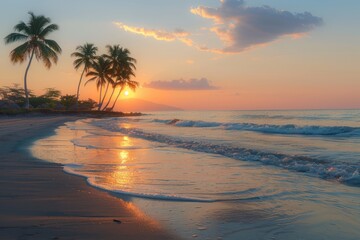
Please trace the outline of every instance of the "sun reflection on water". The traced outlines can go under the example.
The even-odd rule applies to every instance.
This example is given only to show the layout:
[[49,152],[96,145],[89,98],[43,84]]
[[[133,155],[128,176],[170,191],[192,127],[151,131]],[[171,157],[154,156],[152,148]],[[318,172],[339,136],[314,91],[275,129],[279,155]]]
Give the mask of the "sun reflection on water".
[[119,164],[115,169],[114,167],[114,172],[110,175],[111,181],[116,187],[116,188],[123,189],[129,189],[133,183],[134,182],[134,178],[135,172],[127,165],[130,158],[129,157],[129,151],[125,150],[121,150],[118,154],[119,160]]
[[120,144],[121,147],[130,147],[134,146],[134,144],[132,140],[127,136],[123,136],[123,137]]
[[132,125],[128,123],[122,123],[121,126],[121,128],[129,129],[132,128]]

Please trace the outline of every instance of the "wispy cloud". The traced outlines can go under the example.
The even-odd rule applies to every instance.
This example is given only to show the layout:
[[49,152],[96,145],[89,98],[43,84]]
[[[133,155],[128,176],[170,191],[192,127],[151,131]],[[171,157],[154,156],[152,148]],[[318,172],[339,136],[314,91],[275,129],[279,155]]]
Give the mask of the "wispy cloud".
[[120,22],[114,22],[115,25],[121,29],[125,30],[125,31],[133,33],[147,37],[151,37],[157,40],[164,41],[173,41],[178,40],[190,46],[192,46],[193,42],[189,37],[190,33],[187,32],[182,29],[177,29],[173,31],[158,30],[154,29],[149,29],[147,28],[130,26]]
[[254,47],[268,44],[284,36],[290,36],[294,38],[298,38],[312,30],[316,27],[322,24],[323,20],[315,16],[308,12],[302,13],[292,13],[288,11],[281,11],[268,6],[256,7],[247,7],[244,0],[221,0],[221,5],[217,8],[202,6],[196,8],[192,8],[191,12],[196,15],[212,20],[214,24],[209,30],[216,34],[223,42],[225,47],[218,49],[203,49],[223,53],[238,53]]
[[183,90],[181,91],[188,90],[214,90],[219,88],[217,87],[212,85],[210,81],[208,79],[204,78],[197,79],[193,78],[195,79],[183,80],[184,79],[165,81],[153,81],[149,83],[145,83],[143,87],[149,88],[167,90]]

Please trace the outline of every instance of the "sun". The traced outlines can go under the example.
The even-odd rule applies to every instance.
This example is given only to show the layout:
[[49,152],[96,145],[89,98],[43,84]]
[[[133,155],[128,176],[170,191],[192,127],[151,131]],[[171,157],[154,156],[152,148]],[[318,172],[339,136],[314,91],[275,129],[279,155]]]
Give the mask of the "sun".
[[125,96],[129,96],[129,91],[125,91],[124,94]]

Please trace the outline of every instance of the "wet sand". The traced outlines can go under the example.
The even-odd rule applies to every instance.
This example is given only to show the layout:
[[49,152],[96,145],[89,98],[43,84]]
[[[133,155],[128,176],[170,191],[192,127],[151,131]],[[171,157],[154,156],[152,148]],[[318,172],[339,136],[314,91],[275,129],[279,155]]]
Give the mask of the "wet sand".
[[74,121],[78,117],[60,116],[42,116],[40,117],[0,117],[0,239],[178,239],[173,235],[167,232],[155,221],[145,216],[130,202],[126,202],[107,193],[90,187],[82,178],[64,173],[61,165],[41,161],[29,155],[25,148],[34,139],[51,134],[56,127],[68,121]]

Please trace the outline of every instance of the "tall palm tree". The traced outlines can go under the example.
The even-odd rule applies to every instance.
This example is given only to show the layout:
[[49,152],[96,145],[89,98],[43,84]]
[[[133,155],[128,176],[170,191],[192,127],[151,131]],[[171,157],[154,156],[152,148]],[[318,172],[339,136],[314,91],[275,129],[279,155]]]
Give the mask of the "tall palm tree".
[[99,101],[98,106],[98,110],[100,110],[102,105],[102,93],[103,87],[107,82],[111,82],[112,80],[111,75],[112,77],[112,71],[110,61],[102,56],[99,56],[94,62],[91,68],[87,73],[86,75],[87,77],[91,77],[86,83],[86,84],[92,81],[96,81],[96,85],[98,90],[100,90]]
[[[116,99],[117,100],[121,93],[123,89],[122,85],[127,81],[130,81],[131,76],[136,76],[134,72],[136,69],[136,59],[130,57],[130,52],[128,49],[120,47],[119,45],[112,45],[114,46],[107,45],[108,54],[104,56],[111,62],[113,73],[113,77],[117,79],[112,86],[113,90],[107,103],[103,110],[105,110],[111,101],[112,98],[115,91],[116,87],[120,86],[121,88],[118,95]],[[115,104],[112,105],[115,106]]]
[[96,53],[98,49],[98,48],[93,45],[95,44],[86,43],[85,45],[75,47],[77,51],[76,51],[71,54],[71,56],[76,58],[73,63],[75,69],[78,70],[83,65],[83,69],[78,85],[76,99],[76,109],[78,108],[79,96],[80,88],[83,76],[85,72],[88,72],[93,63],[96,58]]
[[10,56],[12,63],[21,63],[28,59],[29,61],[24,76],[25,104],[25,108],[29,109],[29,92],[27,86],[27,77],[34,55],[39,62],[39,60],[43,61],[46,68],[50,69],[52,62],[56,64],[58,60],[58,54],[60,54],[62,50],[56,41],[47,39],[47,36],[54,31],[59,29],[58,25],[52,24],[50,19],[42,15],[37,16],[33,13],[29,11],[30,18],[28,22],[26,23],[22,21],[13,27],[15,32],[10,34],[5,37],[5,43],[8,44],[20,41],[22,44],[11,51]]

